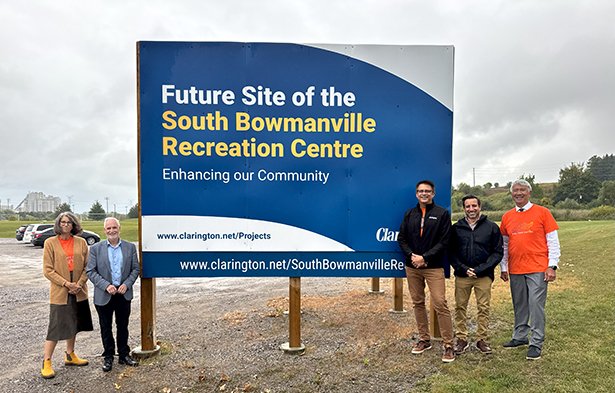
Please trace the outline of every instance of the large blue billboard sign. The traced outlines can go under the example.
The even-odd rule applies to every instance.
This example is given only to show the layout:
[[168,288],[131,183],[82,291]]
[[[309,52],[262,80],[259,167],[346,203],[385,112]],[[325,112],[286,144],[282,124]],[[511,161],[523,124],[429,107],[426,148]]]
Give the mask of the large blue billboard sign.
[[218,276],[318,276],[403,277],[403,258],[395,240],[404,211],[416,203],[414,184],[421,179],[432,179],[437,185],[436,203],[450,207],[454,49],[450,46],[364,46],[197,42],[138,42],[139,153],[142,266],[143,277]]

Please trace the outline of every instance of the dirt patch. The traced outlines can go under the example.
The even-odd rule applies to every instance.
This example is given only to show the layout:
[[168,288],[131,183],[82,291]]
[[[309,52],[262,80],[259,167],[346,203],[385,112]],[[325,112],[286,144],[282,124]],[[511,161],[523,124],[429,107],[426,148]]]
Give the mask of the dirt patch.
[[[39,373],[48,318],[48,285],[41,272],[42,250],[18,243],[13,239],[0,239],[0,340],[15,345],[5,345],[0,358],[0,392],[207,392],[403,392],[413,390],[421,379],[448,367],[441,362],[440,344],[420,356],[410,355],[410,347],[416,332],[413,313],[399,314],[389,312],[393,304],[391,279],[381,279],[381,285],[386,291],[385,295],[369,294],[369,279],[325,278],[302,278],[302,299],[301,334],[306,350],[302,355],[289,355],[280,350],[280,345],[288,341],[288,278],[246,279],[157,279],[157,338],[162,348],[160,356],[145,360],[135,369],[114,364],[112,372],[102,373],[100,355],[102,351],[97,320],[94,332],[78,334],[77,353],[91,362],[88,367],[70,368],[62,364],[63,343],[59,344],[53,359],[57,375],[53,380],[41,380]],[[132,347],[138,346],[140,328],[139,289],[137,284],[130,326]],[[449,305],[453,304],[452,281],[448,281]],[[411,311],[406,288],[405,309]],[[97,317],[92,304],[92,316]]]

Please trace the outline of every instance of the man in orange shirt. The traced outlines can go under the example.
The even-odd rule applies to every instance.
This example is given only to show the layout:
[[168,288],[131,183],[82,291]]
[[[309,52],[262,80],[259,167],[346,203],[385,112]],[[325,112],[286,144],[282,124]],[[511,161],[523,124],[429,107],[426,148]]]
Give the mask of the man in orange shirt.
[[532,187],[526,180],[520,179],[512,183],[510,191],[516,206],[504,214],[500,227],[504,244],[504,254],[501,264],[501,279],[510,282],[514,313],[514,327],[512,339],[503,345],[506,349],[529,345],[526,360],[540,360],[545,334],[545,307],[548,283],[555,280],[560,254],[560,246],[557,232],[558,226],[550,211],[544,207],[529,202]]

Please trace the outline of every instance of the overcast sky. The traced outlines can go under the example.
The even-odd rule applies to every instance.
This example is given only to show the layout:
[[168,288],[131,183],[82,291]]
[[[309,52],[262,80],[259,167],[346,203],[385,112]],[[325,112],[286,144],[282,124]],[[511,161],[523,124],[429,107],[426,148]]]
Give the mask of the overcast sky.
[[615,106],[615,1],[609,0],[583,1],[579,0],[521,1],[506,0],[463,1],[319,0],[132,1],[122,0],[88,1],[22,1],[0,0],[0,129],[1,134],[0,197],[2,204],[17,205],[29,191],[42,191],[73,203],[77,212],[87,211],[95,200],[122,213],[137,201],[136,41],[145,40],[274,42],[413,45],[455,45],[455,75],[453,184],[473,182],[473,167],[477,184],[498,182],[503,184],[524,173],[534,173],[538,182],[557,181],[559,169],[573,162],[584,162],[593,155],[615,154],[615,130],[611,119]]

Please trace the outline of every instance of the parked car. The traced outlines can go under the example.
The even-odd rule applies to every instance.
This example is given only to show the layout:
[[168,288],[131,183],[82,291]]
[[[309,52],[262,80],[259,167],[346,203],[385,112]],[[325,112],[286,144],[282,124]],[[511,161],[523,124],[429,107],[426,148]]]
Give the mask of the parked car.
[[29,224],[24,232],[24,235],[22,239],[24,242],[25,243],[30,243],[31,238],[31,234],[35,225],[39,225],[37,224]]
[[46,229],[49,228],[53,228],[54,224],[31,224],[32,226],[31,228],[29,224],[24,233],[23,241],[27,243],[31,243],[33,233],[37,231],[41,231]]
[[16,234],[15,236],[18,241],[22,241],[24,236],[24,233],[28,225],[26,224],[27,225],[22,225],[17,229],[16,230]]
[[[42,247],[47,239],[51,237],[55,236],[54,228],[52,227],[41,231],[35,232],[32,237],[31,244]],[[100,241],[100,236],[93,232],[84,230],[79,236],[85,239],[88,245],[92,245]]]

